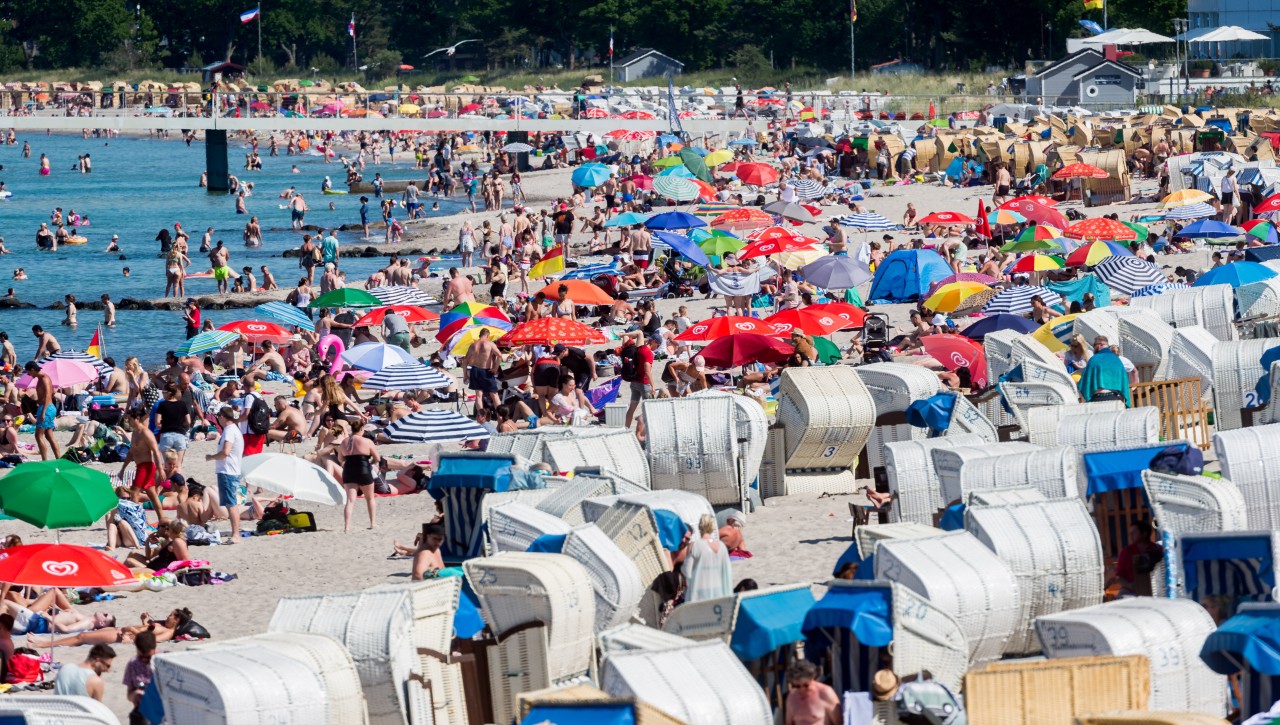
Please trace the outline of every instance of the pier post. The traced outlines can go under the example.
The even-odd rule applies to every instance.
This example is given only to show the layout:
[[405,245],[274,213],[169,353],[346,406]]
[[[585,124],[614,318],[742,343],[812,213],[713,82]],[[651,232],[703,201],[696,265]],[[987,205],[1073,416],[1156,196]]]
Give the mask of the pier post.
[[210,129],[205,132],[205,146],[207,181],[207,190],[224,192],[229,190],[229,176],[227,134],[227,130]]

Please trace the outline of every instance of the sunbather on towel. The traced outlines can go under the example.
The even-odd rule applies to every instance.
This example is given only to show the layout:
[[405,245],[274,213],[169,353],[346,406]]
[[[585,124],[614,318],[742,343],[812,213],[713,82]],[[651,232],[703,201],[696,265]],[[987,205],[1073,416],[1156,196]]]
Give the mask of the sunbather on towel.
[[13,634],[39,635],[52,632],[61,633],[72,633],[114,627],[116,619],[111,615],[104,613],[86,614],[74,608],[61,590],[51,588],[45,591],[28,606],[24,606],[12,601],[3,602],[5,611],[14,618]]
[[56,646],[76,646],[97,644],[130,643],[137,634],[147,629],[154,633],[158,643],[186,637],[194,639],[208,638],[208,631],[193,621],[190,609],[180,608],[171,611],[162,622],[153,621],[148,613],[140,615],[141,625],[122,627],[111,626],[91,631],[61,636],[27,634],[27,645],[34,648],[44,648]]

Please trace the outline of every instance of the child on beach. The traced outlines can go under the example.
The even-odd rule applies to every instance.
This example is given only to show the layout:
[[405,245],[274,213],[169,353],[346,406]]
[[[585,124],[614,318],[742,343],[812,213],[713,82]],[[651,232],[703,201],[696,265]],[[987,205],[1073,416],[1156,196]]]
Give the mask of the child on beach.
[[151,660],[156,650],[156,636],[153,631],[145,630],[137,634],[134,639],[137,655],[127,665],[122,681],[127,689],[127,699],[134,706],[129,715],[129,725],[143,725],[149,722],[143,717],[138,708],[143,695],[153,676]]

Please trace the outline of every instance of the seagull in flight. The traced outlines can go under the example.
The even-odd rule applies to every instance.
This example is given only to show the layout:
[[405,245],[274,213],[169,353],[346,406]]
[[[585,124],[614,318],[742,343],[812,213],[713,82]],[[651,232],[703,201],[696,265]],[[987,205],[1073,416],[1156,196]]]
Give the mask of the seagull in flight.
[[466,39],[458,42],[451,46],[439,48],[423,56],[424,59],[437,53],[444,52],[450,57],[454,55],[458,47],[463,44],[469,42],[477,42],[481,39]]

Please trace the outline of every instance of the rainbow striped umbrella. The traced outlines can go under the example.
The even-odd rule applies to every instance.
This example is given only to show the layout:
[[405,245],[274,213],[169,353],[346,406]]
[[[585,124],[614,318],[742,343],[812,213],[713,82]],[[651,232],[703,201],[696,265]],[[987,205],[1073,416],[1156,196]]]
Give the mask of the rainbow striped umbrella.
[[508,316],[495,307],[474,302],[458,304],[448,312],[441,315],[436,339],[443,343],[463,329],[475,325],[482,325],[498,328],[504,331],[511,329],[513,325]]
[[1023,215],[1009,210],[1001,209],[996,209],[988,214],[987,218],[989,223],[993,225],[1010,225],[1023,223],[1027,220]]
[[1077,248],[1068,255],[1066,262],[1068,266],[1095,266],[1104,259],[1113,256],[1133,256],[1132,252],[1124,245],[1109,241],[1097,241],[1084,244]]
[[1019,273],[1027,273],[1039,271],[1048,271],[1062,269],[1065,265],[1061,257],[1050,255],[1030,255],[1020,259],[1012,265],[1011,271]]
[[1026,229],[1017,236],[1016,241],[1020,242],[1029,241],[1044,241],[1058,239],[1063,236],[1060,230],[1048,225],[1037,224]]

